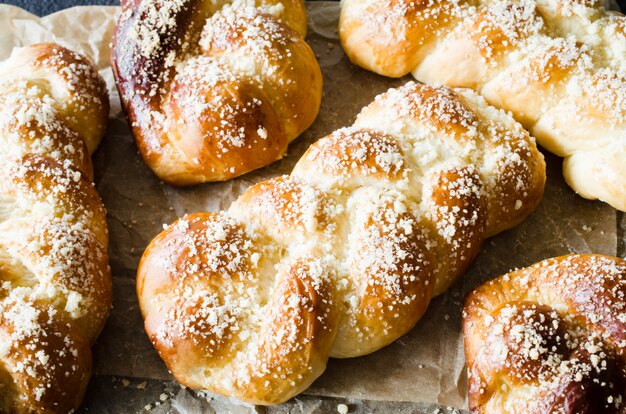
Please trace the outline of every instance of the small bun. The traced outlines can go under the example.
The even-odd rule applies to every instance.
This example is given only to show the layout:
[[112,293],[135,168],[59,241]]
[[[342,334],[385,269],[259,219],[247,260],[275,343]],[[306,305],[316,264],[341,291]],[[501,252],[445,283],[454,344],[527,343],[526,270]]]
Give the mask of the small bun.
[[303,38],[306,31],[306,14],[302,0],[256,2],[244,0],[230,1],[171,1],[157,10],[154,0],[123,2],[124,11],[118,23],[114,44],[113,66],[118,86],[140,151],[148,166],[162,179],[172,184],[183,185],[230,179],[280,159],[286,153],[287,145],[311,125],[318,113],[322,91],[321,71],[312,51]]
[[618,258],[599,255],[570,255],[544,261],[527,268],[515,271],[482,285],[465,298],[463,330],[468,371],[468,394],[470,411],[478,413],[538,413],[543,412],[592,413],[623,413],[626,384],[626,261]]

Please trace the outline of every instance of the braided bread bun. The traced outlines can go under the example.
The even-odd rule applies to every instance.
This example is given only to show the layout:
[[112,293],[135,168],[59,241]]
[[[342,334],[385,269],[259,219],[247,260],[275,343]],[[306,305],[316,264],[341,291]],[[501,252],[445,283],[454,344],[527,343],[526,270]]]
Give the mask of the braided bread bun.
[[347,54],[355,64],[383,75],[397,77],[410,73],[423,82],[441,82],[453,87],[468,87],[479,91],[490,104],[508,111],[548,150],[565,158],[563,171],[568,184],[583,197],[605,201],[619,210],[626,211],[626,25],[626,17],[618,13],[606,11],[599,0],[383,0],[378,1],[344,0],[340,23],[340,38]]
[[344,358],[367,354],[391,343],[413,327],[425,311],[432,297],[443,292],[469,265],[485,238],[519,223],[533,210],[542,195],[545,179],[545,161],[526,131],[504,112],[488,106],[475,92],[410,83],[382,94],[361,112],[352,128],[338,130],[309,148],[290,175],[264,181],[248,189],[227,212],[191,214],[171,225],[151,242],[140,261],[136,285],[147,334],[177,380],[188,386],[205,389],[258,404],[280,403],[306,389],[324,370],[329,356]]
[[527,268],[513,272],[482,285],[468,295],[464,305],[464,336],[469,378],[468,390],[470,412],[475,413],[521,414],[550,413],[593,414],[600,413],[625,413],[626,406],[626,261],[612,257],[597,255],[570,255],[544,261]]
[[117,26],[112,57],[118,88],[141,153],[147,165],[162,179],[172,184],[185,185],[230,179],[275,161],[285,154],[287,145],[311,125],[318,113],[322,91],[322,74],[313,52],[304,40],[306,32],[306,11],[302,0],[122,0],[123,12]]
[[78,407],[88,382],[91,370],[91,347],[105,323],[111,303],[111,284],[107,250],[108,238],[104,207],[92,183],[92,167],[90,156],[104,134],[110,108],[104,82],[87,59],[60,46],[48,43],[15,50],[10,58],[0,64],[0,280],[0,413],[62,413]]

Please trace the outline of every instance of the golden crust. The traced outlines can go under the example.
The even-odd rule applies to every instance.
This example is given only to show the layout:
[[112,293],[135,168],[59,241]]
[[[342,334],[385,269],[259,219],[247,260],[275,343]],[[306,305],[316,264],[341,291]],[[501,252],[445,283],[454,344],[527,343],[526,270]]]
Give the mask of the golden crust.
[[570,255],[544,261],[527,268],[515,271],[482,285],[469,294],[465,299],[463,328],[468,371],[468,390],[470,411],[478,413],[524,413],[557,412],[580,413],[622,413],[624,409],[624,391],[626,384],[626,262],[622,259],[599,255]]
[[0,410],[9,413],[56,413],[67,412],[79,406],[88,383],[92,366],[90,344],[72,327],[72,323],[62,319],[48,303],[13,297],[3,298],[2,311],[0,318],[0,337],[3,343],[2,368],[0,375],[2,383],[2,395],[0,399]]
[[384,1],[346,0],[342,4],[339,32],[346,53],[355,64],[385,76],[398,77],[411,73],[420,81],[474,89],[482,94],[490,104],[508,111],[548,150],[566,158],[567,167],[564,172],[568,184],[584,198],[603,200],[621,211],[626,211],[626,181],[622,163],[616,162],[613,154],[626,152],[626,78],[624,72],[626,65],[626,17],[620,13],[607,11],[603,0],[487,0],[475,1],[451,0],[388,0]]
[[302,0],[279,1],[223,0],[217,2],[205,0],[176,0],[160,6],[153,0],[123,2],[124,10],[117,25],[112,62],[119,90],[140,151],[147,165],[162,179],[172,184],[187,185],[232,178],[273,162],[284,155],[288,144],[311,125],[318,113],[322,91],[321,71],[312,51],[303,38],[306,31],[306,14]]
[[56,44],[46,43],[15,50],[10,59],[0,64],[0,216],[0,274],[2,278],[0,289],[0,385],[3,390],[0,405],[0,412],[33,413],[70,412],[80,404],[91,373],[91,347],[107,319],[111,302],[111,283],[107,249],[108,237],[104,206],[93,185],[90,155],[101,140],[108,118],[109,104],[104,82],[87,59]]
[[[185,159],[196,160],[190,164],[183,161],[177,163],[176,181],[192,183],[200,176],[212,180],[225,180],[268,164],[276,159],[276,154],[285,153],[288,142],[286,133],[264,91],[251,86],[245,80],[234,75],[228,78],[212,80],[210,72],[202,74],[196,72],[192,76],[203,76],[194,90],[188,87],[194,82],[180,76],[173,83],[164,108],[176,120],[166,127],[169,145],[162,149],[162,159],[177,159],[179,152],[185,153]],[[215,108],[215,111],[206,111],[204,107]],[[214,63],[205,63],[208,67]],[[139,148],[145,148],[142,142]]]
[[[0,70],[10,81],[11,87],[23,87],[24,82],[28,87],[38,86],[41,92],[48,93],[54,100],[51,104],[63,122],[72,130],[81,136],[90,154],[95,150],[103,136],[108,122],[109,108],[108,95],[105,82],[97,72],[95,67],[86,57],[53,43],[39,43],[28,47],[14,50],[10,58],[2,63]],[[29,72],[36,73],[36,77],[28,76]]]
[[0,64],[0,143],[3,147],[2,153],[15,157],[31,154],[44,155],[62,163],[68,161],[82,172],[91,180],[93,175],[90,156],[98,145],[106,129],[109,111],[109,102],[105,83],[88,59],[53,43],[42,43],[14,50],[10,58]]
[[307,387],[323,370],[335,334],[336,312],[331,309],[332,295],[328,278],[314,258],[283,265],[277,273],[268,267],[269,258],[260,257],[255,247],[260,241],[231,219],[219,214],[202,213],[184,217],[170,226],[149,245],[141,261],[138,273],[137,289],[147,331],[156,348],[177,380],[192,387],[205,388],[257,404],[272,404],[284,401]]
[[451,13],[457,0],[453,2],[446,0],[417,0],[413,1],[399,0],[387,0],[374,2],[366,0],[355,0],[342,3],[339,35],[345,51],[352,62],[386,76],[401,77],[410,72],[420,60],[421,49],[436,39],[439,32],[454,21],[454,17]]
[[360,113],[354,126],[336,131],[312,145],[289,176],[278,177],[252,186],[224,214],[204,213],[187,216],[173,224],[153,240],[143,256],[138,271],[137,291],[148,335],[173,374],[184,384],[265,405],[285,401],[305,389],[324,370],[328,357],[353,357],[373,352],[407,333],[423,315],[432,297],[446,290],[468,266],[486,237],[513,226],[533,211],[542,194],[545,178],[545,164],[532,139],[510,116],[487,105],[481,97],[469,91],[411,83],[383,94]]

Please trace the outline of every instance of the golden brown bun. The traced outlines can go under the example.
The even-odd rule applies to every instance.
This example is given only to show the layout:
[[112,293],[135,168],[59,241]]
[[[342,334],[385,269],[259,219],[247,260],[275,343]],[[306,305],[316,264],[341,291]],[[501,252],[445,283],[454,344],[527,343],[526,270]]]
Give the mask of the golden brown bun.
[[626,380],[626,261],[613,257],[598,255],[570,255],[544,261],[527,268],[512,272],[477,288],[466,297],[464,307],[464,324],[463,329],[468,370],[468,391],[470,412],[478,414],[528,414],[551,413],[586,414],[621,414],[625,412]]
[[172,0],[160,6],[153,0],[122,1],[123,11],[117,26],[112,57],[118,88],[140,151],[147,165],[163,180],[176,185],[186,185],[230,179],[280,159],[286,153],[287,145],[311,125],[318,113],[322,91],[322,75],[314,54],[304,39],[306,32],[306,13],[303,0]]
[[16,49],[8,60],[0,63],[0,359],[0,413],[66,413],[79,406],[91,373],[91,348],[108,317],[111,300],[111,283],[107,249],[108,236],[104,206],[93,185],[91,155],[103,136],[108,118],[109,102],[104,82],[87,59],[56,44],[46,43]]
[[278,404],[306,389],[323,371],[329,357],[356,357],[384,347],[411,329],[425,311],[432,297],[443,292],[467,268],[485,238],[519,223],[535,208],[544,190],[545,162],[528,133],[507,114],[490,106],[474,92],[410,83],[382,94],[359,115],[354,126],[337,131],[313,144],[300,160],[291,175],[268,180],[251,187],[226,212],[187,215],[168,227],[148,245],[138,268],[137,291],[147,334],[173,374],[181,383],[259,404]]
[[602,0],[343,0],[340,22],[340,37],[346,53],[355,64],[386,76],[399,77],[411,72],[419,81],[445,84],[449,86],[473,88],[483,95],[490,104],[508,111],[548,150],[565,158],[563,173],[569,185],[583,197],[605,201],[619,210],[626,211],[626,71],[626,17],[620,13],[605,11]]

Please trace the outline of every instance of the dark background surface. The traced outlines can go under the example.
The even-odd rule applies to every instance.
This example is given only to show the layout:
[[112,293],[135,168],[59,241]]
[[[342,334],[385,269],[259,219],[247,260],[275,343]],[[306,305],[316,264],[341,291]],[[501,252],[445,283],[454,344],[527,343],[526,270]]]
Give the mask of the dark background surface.
[[[19,6],[39,15],[46,15],[65,8],[77,5],[92,5],[96,4],[105,5],[118,5],[120,0],[4,0],[5,3],[11,4]],[[626,0],[617,0],[622,10],[626,10]]]
[[5,1],[0,0],[1,2],[18,6],[23,8],[33,13],[43,16],[72,6],[81,5],[119,5],[119,0],[3,0]]
[[[4,0],[5,3],[16,5],[28,10],[39,15],[46,15],[65,8],[78,5],[92,5],[96,4],[103,5],[118,5],[120,0]],[[617,0],[622,10],[626,10],[626,0]]]
[[31,12],[41,16],[49,14],[60,10],[66,8],[79,5],[119,5],[120,0],[0,0],[0,3],[12,4],[23,8]]

